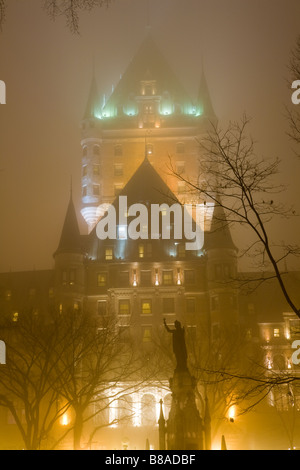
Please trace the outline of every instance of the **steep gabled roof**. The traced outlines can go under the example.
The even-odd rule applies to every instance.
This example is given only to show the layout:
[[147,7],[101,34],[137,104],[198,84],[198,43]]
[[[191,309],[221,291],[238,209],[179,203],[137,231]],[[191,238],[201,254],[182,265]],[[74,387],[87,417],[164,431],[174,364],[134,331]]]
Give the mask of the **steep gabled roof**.
[[82,253],[81,242],[81,238],[75,209],[71,195],[66,214],[62,231],[59,244],[54,256],[60,253]]
[[[127,196],[128,206],[136,203],[151,204],[161,204],[165,203],[169,205],[179,202],[177,198],[154,168],[146,156],[142,163],[122,190],[119,195]],[[117,197],[113,204],[117,210],[118,204],[118,199]]]
[[223,206],[220,204],[215,204],[214,209],[210,230],[207,232],[205,232],[204,246],[205,250],[214,249],[229,249],[233,250],[238,251],[233,241]]
[[198,113],[206,117],[214,119],[216,116],[212,103],[204,70],[202,70],[202,74],[198,93],[197,104],[197,109]]
[[97,86],[95,76],[93,73],[89,94],[83,119],[93,118],[100,114],[101,109],[100,108],[100,104]]

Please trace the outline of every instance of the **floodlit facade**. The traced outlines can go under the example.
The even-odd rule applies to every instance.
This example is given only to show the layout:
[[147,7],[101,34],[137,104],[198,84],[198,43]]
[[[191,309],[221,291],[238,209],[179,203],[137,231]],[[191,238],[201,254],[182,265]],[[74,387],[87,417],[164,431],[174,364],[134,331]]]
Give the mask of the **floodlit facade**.
[[[117,383],[107,381],[107,406],[98,414],[96,402],[94,417],[87,422],[81,442],[85,446],[94,427],[99,427],[88,447],[98,449],[158,449],[158,424],[161,398],[165,419],[170,409],[171,397],[168,381],[172,373],[172,352],[170,339],[162,324],[164,318],[170,327],[177,318],[184,325],[189,356],[189,365],[198,382],[197,402],[205,431],[204,442],[211,440],[211,448],[220,448],[222,434],[226,438],[228,449],[288,448],[290,442],[300,445],[300,436],[295,428],[293,436],[283,437],[282,419],[297,420],[300,403],[293,385],[276,386],[258,408],[258,412],[239,415],[238,405],[231,404],[239,386],[236,379],[218,386],[209,385],[209,371],[232,370],[252,358],[263,366],[263,376],[273,371],[298,374],[297,366],[292,361],[292,342],[296,337],[300,321],[290,312],[274,281],[268,281],[249,293],[240,290],[238,280],[256,277],[254,273],[239,273],[237,260],[238,252],[224,218],[223,209],[201,199],[172,174],[170,166],[194,181],[203,181],[205,175],[199,175],[200,141],[210,121],[216,120],[204,73],[200,80],[199,93],[195,100],[190,99],[153,40],[149,35],[135,56],[109,98],[101,97],[96,81],[93,77],[81,128],[82,167],[81,188],[81,207],[75,208],[71,195],[58,246],[54,254],[54,268],[48,271],[0,274],[0,287],[2,326],[8,322],[17,324],[21,315],[31,312],[44,316],[53,308],[62,315],[70,310],[89,312],[94,316],[98,329],[105,328],[105,322],[113,318],[120,343],[131,343],[153,365],[159,356],[160,370],[146,383],[135,375],[136,387],[131,378]],[[160,231],[167,222],[171,231],[170,239],[151,239],[148,233],[135,241],[127,237],[123,227],[118,226],[118,238],[102,240],[97,237],[97,223],[111,203],[118,213],[118,196],[127,196],[128,206],[136,203],[170,205],[175,201],[184,204],[200,204],[203,211],[204,245],[197,251],[185,250],[185,240],[174,239],[174,220],[162,212]],[[2,406],[0,435],[3,448],[18,448],[22,445],[11,414]],[[72,425],[71,408],[60,419],[60,431]],[[80,234],[77,219],[80,210],[88,226],[88,235]],[[290,288],[297,294],[300,277],[298,273],[290,273],[289,278]],[[60,443],[61,448],[70,448],[70,437]]]

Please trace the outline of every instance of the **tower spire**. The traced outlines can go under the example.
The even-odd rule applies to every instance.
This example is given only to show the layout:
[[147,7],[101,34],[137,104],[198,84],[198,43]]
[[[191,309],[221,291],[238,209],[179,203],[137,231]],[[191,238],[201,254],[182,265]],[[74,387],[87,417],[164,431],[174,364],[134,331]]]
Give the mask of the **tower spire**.
[[202,69],[201,77],[198,94],[197,105],[198,110],[199,114],[211,117],[216,117],[213,107],[210,94],[209,91],[204,68],[203,61],[203,57],[201,57],[201,61]]
[[151,27],[150,16],[150,0],[146,0],[146,30],[149,31],[150,31]]
[[99,106],[100,108],[99,98],[96,79],[95,76],[95,70],[94,61],[93,59],[93,63],[92,78],[87,103],[84,115],[84,119],[91,118],[95,118],[100,112]]

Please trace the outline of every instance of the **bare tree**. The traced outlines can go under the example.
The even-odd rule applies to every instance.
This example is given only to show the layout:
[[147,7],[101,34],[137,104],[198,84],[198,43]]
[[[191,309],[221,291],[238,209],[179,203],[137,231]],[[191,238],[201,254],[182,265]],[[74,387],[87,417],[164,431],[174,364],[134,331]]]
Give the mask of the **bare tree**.
[[[149,378],[146,371],[144,378],[142,371],[144,367],[144,362],[130,341],[123,341],[118,329],[115,317],[103,317],[100,322],[93,316],[78,310],[69,314],[58,317],[55,329],[59,331],[60,339],[59,343],[60,347],[55,350],[53,358],[56,391],[61,400],[65,403],[70,404],[70,411],[73,416],[73,422],[69,430],[73,431],[73,441],[74,449],[82,449],[81,441],[85,425],[111,405],[116,405],[117,400],[135,390],[144,383],[145,378]],[[92,430],[88,442],[103,425]],[[115,424],[115,422],[107,421],[105,425]]]
[[[245,228],[251,237],[251,241],[243,252],[257,261],[257,265],[262,272],[260,280],[275,277],[286,300],[293,312],[300,317],[299,307],[286,286],[282,263],[291,255],[299,256],[300,251],[298,246],[273,241],[274,235],[269,225],[277,216],[285,220],[297,215],[295,210],[286,206],[282,201],[284,186],[276,182],[279,169],[279,159],[269,161],[257,157],[253,140],[248,134],[249,118],[243,117],[240,123],[231,122],[225,130],[219,128],[217,124],[211,123],[211,129],[199,144],[203,155],[199,162],[201,176],[196,179],[188,179],[177,171],[171,163],[172,174],[186,183],[190,190],[197,193],[204,203],[213,201],[215,208],[223,208],[215,213],[220,213],[216,230],[221,230],[224,224],[237,225],[241,229]],[[271,275],[265,275],[265,266],[268,262]]]
[[[58,17],[62,16],[65,17],[66,21],[68,27],[72,33],[79,33],[79,16],[82,11],[90,11],[97,7],[109,6],[112,0],[43,0],[43,6],[47,14],[54,20]],[[6,16],[7,4],[7,0],[0,0],[0,30],[2,29]]]
[[[7,353],[7,360],[1,371],[0,380],[0,406],[7,408],[11,413],[19,430],[26,449],[36,449],[49,447],[56,448],[70,433],[73,437],[73,449],[80,449],[82,445],[81,441],[85,425],[102,412],[117,401],[142,385],[145,380],[149,380],[152,370],[149,373],[143,357],[139,355],[131,343],[122,341],[114,318],[104,319],[101,323],[93,316],[80,310],[74,309],[62,313],[55,312],[48,316],[38,315],[32,311],[19,316],[17,321],[1,327],[1,336],[6,343]],[[95,427],[89,425],[90,436],[86,438],[87,445],[101,427],[116,423],[117,417],[113,421],[109,421]],[[71,418],[69,426],[60,427],[59,422],[66,414]]]
[[[287,116],[289,127],[287,134],[296,145],[300,144],[300,113],[298,107],[296,107],[300,105],[294,105],[290,104],[290,107],[287,107]],[[295,46],[292,50],[290,60],[288,66],[289,75],[288,84],[290,90],[293,82],[300,79],[300,35],[296,42]]]
[[55,345],[55,336],[41,317],[32,312],[27,312],[16,321],[1,327],[1,336],[5,342],[7,350],[7,357],[5,366],[1,369],[0,380],[0,405],[10,411],[23,440],[26,450],[32,450],[39,449],[43,440],[46,439],[54,424],[69,407],[68,403],[58,408],[58,396],[53,384],[53,369],[52,352]]

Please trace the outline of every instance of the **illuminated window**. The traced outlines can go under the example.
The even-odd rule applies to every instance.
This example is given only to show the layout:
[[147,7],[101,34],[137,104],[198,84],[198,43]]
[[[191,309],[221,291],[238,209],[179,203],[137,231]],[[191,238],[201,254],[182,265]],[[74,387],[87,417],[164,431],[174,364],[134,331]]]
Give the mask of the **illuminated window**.
[[114,167],[114,176],[118,177],[119,176],[123,176],[123,165],[121,164],[115,164]]
[[141,313],[144,315],[151,315],[152,313],[152,301],[150,300],[142,300],[141,305]]
[[153,104],[144,104],[144,109],[143,107],[144,113],[145,114],[153,114],[154,112],[154,108]]
[[75,301],[77,302],[74,302],[73,307],[74,310],[78,311],[79,309],[79,302]]
[[127,225],[119,225],[118,228],[118,239],[122,240],[123,239],[127,239]]
[[172,285],[173,283],[173,271],[163,271],[162,276],[163,285]]
[[274,333],[273,331],[274,337],[280,337],[280,332],[279,328],[274,328]]
[[184,273],[185,284],[188,285],[194,285],[195,283],[195,271],[193,270],[185,270]]
[[97,286],[100,287],[105,287],[107,284],[107,274],[106,272],[102,272],[97,274]]
[[163,298],[163,312],[164,314],[173,313],[175,312],[175,303],[174,298]]
[[149,156],[153,155],[154,151],[154,148],[152,144],[147,144],[146,147],[146,152],[148,156]]
[[143,342],[151,342],[152,335],[152,331],[151,326],[146,326],[148,327],[143,328]]
[[14,312],[12,316],[12,320],[13,322],[17,322],[19,317],[19,313],[18,312]]
[[130,313],[130,301],[127,299],[121,299],[123,300],[119,300],[119,314],[120,316],[129,315]]
[[133,410],[133,406],[132,399],[133,398],[128,395],[124,395],[118,399],[118,419],[121,420],[121,423],[132,424]]
[[186,299],[186,312],[189,313],[195,313],[196,309],[196,299],[191,297]]
[[146,394],[142,396],[141,409],[141,413],[142,423],[140,423],[144,426],[151,426],[151,427],[155,426],[157,422],[156,415],[156,400],[153,394]]
[[93,167],[93,174],[94,176],[98,176],[100,173],[100,165],[98,164],[94,164]]
[[139,244],[138,248],[138,252],[139,258],[144,258],[145,254],[145,248],[144,244]]
[[100,186],[95,184],[93,186],[93,195],[95,196],[99,196],[100,192]]
[[113,249],[111,248],[106,248],[105,251],[105,260],[113,260]]
[[117,156],[122,156],[123,152],[122,147],[120,144],[116,144],[118,145],[115,145],[114,150],[114,155]]

